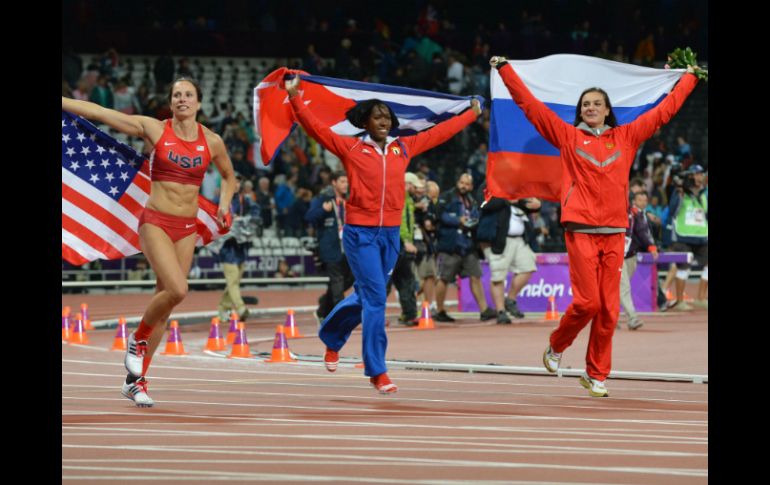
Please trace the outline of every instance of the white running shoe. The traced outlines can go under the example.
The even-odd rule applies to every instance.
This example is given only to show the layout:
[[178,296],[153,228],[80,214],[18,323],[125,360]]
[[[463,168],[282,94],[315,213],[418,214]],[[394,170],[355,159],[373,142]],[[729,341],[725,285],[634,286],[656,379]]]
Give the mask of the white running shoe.
[[560,353],[553,352],[553,350],[549,345],[545,351],[543,355],[543,361],[544,365],[548,371],[552,373],[556,373],[559,367],[562,354]]
[[604,381],[600,381],[592,378],[587,375],[585,372],[580,378],[579,382],[584,388],[588,389],[589,393],[592,397],[609,397],[608,391],[605,386]]
[[147,395],[147,380],[143,377],[141,377],[133,383],[129,384],[124,381],[121,392],[123,396],[135,402],[137,407],[151,407],[154,405],[154,401]]
[[138,377],[142,376],[144,356],[147,350],[147,341],[135,341],[134,332],[132,332],[127,339],[127,350],[124,363],[126,368],[133,376]]

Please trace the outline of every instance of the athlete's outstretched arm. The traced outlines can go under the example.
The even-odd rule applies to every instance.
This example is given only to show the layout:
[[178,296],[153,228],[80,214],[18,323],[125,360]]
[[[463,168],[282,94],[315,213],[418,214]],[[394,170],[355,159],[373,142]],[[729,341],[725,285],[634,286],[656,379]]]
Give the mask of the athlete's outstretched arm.
[[116,130],[130,136],[141,137],[147,139],[154,143],[160,138],[163,128],[163,122],[150,117],[137,115],[130,115],[111,109],[103,107],[93,102],[78,100],[62,97],[62,110],[72,113],[90,120],[106,124]]

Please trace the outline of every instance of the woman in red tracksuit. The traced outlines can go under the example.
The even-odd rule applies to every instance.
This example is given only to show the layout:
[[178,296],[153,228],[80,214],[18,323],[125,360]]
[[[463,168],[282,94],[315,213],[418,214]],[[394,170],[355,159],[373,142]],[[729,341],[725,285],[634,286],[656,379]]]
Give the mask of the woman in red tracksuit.
[[574,126],[564,122],[542,102],[536,99],[503,57],[491,57],[490,64],[497,69],[513,99],[542,136],[559,150],[563,168],[561,191],[562,222],[564,226],[573,295],[573,301],[550,337],[550,344],[544,352],[543,361],[547,370],[555,373],[558,369],[562,352],[571,345],[579,332],[592,320],[591,331],[586,357],[586,370],[579,382],[595,397],[609,396],[604,381],[610,372],[612,338],[619,315],[619,286],[624,253],[624,235],[627,227],[628,175],[638,147],[677,112],[696,85],[695,66],[688,66],[687,72],[660,104],[626,125],[618,126],[607,93],[598,88],[589,88],[582,93],[577,104]]
[[318,335],[327,346],[324,361],[328,371],[335,372],[339,359],[338,352],[346,342],[354,328],[362,324],[364,371],[374,387],[382,394],[394,393],[398,388],[388,379],[385,358],[387,343],[385,323],[386,285],[397,259],[400,248],[399,232],[405,197],[404,174],[411,158],[446,141],[474,121],[482,113],[478,99],[471,101],[471,109],[416,135],[400,137],[389,137],[390,131],[398,126],[398,121],[391,109],[380,100],[369,100],[361,102],[347,112],[346,117],[353,125],[367,132],[362,137],[340,136],[316,118],[306,106],[298,90],[299,76],[285,82],[294,114],[307,133],[341,160],[349,180],[350,194],[346,207],[343,235],[343,248],[355,280],[355,292],[337,304],[324,320]]

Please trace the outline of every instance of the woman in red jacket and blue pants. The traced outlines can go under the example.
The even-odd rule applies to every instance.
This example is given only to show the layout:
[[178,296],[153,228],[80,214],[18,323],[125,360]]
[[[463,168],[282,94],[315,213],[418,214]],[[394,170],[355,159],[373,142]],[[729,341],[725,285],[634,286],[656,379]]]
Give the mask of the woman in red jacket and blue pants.
[[490,64],[497,69],[513,99],[541,135],[559,150],[563,169],[561,189],[562,222],[564,226],[573,300],[550,337],[550,344],[544,353],[543,362],[548,371],[554,373],[558,370],[562,352],[571,345],[579,332],[592,320],[586,359],[586,371],[579,381],[595,397],[609,396],[604,381],[610,372],[612,338],[619,315],[619,291],[624,252],[625,231],[627,226],[628,174],[639,146],[674,116],[696,85],[695,66],[688,66],[687,72],[661,103],[630,123],[619,127],[606,92],[598,88],[588,88],[579,97],[574,125],[569,125],[532,94],[504,57],[491,57]]
[[338,352],[343,347],[353,330],[359,323],[363,324],[363,356],[365,372],[373,386],[382,394],[397,392],[397,387],[388,379],[385,358],[387,343],[385,325],[386,285],[398,257],[400,246],[399,231],[405,198],[404,174],[411,158],[446,141],[474,121],[481,113],[479,100],[470,101],[472,109],[413,136],[389,137],[390,131],[398,127],[398,121],[392,110],[383,102],[375,99],[359,103],[345,114],[353,125],[367,131],[362,137],[341,136],[335,133],[316,118],[303,102],[298,90],[299,76],[285,82],[294,114],[307,133],[341,160],[350,182],[350,195],[346,206],[345,223],[343,233],[343,248],[355,279],[355,292],[340,302],[324,320],[318,334],[327,347],[324,359],[327,370],[335,372],[339,359]]

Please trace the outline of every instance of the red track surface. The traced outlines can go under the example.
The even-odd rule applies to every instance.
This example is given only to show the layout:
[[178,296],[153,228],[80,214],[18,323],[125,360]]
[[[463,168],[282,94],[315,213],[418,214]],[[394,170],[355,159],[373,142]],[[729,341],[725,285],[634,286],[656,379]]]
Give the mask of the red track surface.
[[[319,482],[420,484],[575,483],[681,484],[708,482],[708,385],[608,379],[611,398],[590,398],[575,378],[392,370],[388,373],[400,389],[395,396],[380,396],[370,387],[361,370],[345,363],[332,375],[320,363],[268,364],[258,360],[234,360],[202,353],[208,325],[185,325],[180,328],[188,357],[155,355],[148,379],[156,407],[141,410],[120,395],[120,384],[125,375],[122,352],[109,352],[115,330],[89,331],[90,346],[62,345],[62,478],[68,481],[94,483],[141,481],[156,483],[231,481],[277,483]],[[435,331],[418,331],[390,325],[388,359],[537,366],[554,322],[531,320],[508,326],[482,324],[473,316],[452,325],[440,324]],[[640,331],[619,330],[614,339],[613,366],[615,370],[707,374],[707,313],[701,312],[644,316],[645,325]],[[141,313],[140,294],[133,303],[121,295],[120,305],[139,304],[136,312],[116,310],[115,296],[62,296],[71,307],[87,300],[93,314],[114,319],[116,311],[131,316]],[[249,320],[248,335],[252,353],[270,352],[276,323],[283,323],[283,316]],[[292,352],[303,356],[320,356],[324,347],[315,336],[316,322],[307,314],[297,314],[297,324],[306,338],[288,340]],[[312,305],[318,290],[259,293],[263,306]],[[581,368],[588,333],[586,329],[565,354],[563,367]],[[188,296],[186,311],[212,310],[218,294],[202,292]],[[360,357],[360,332],[354,332],[341,357]]]

